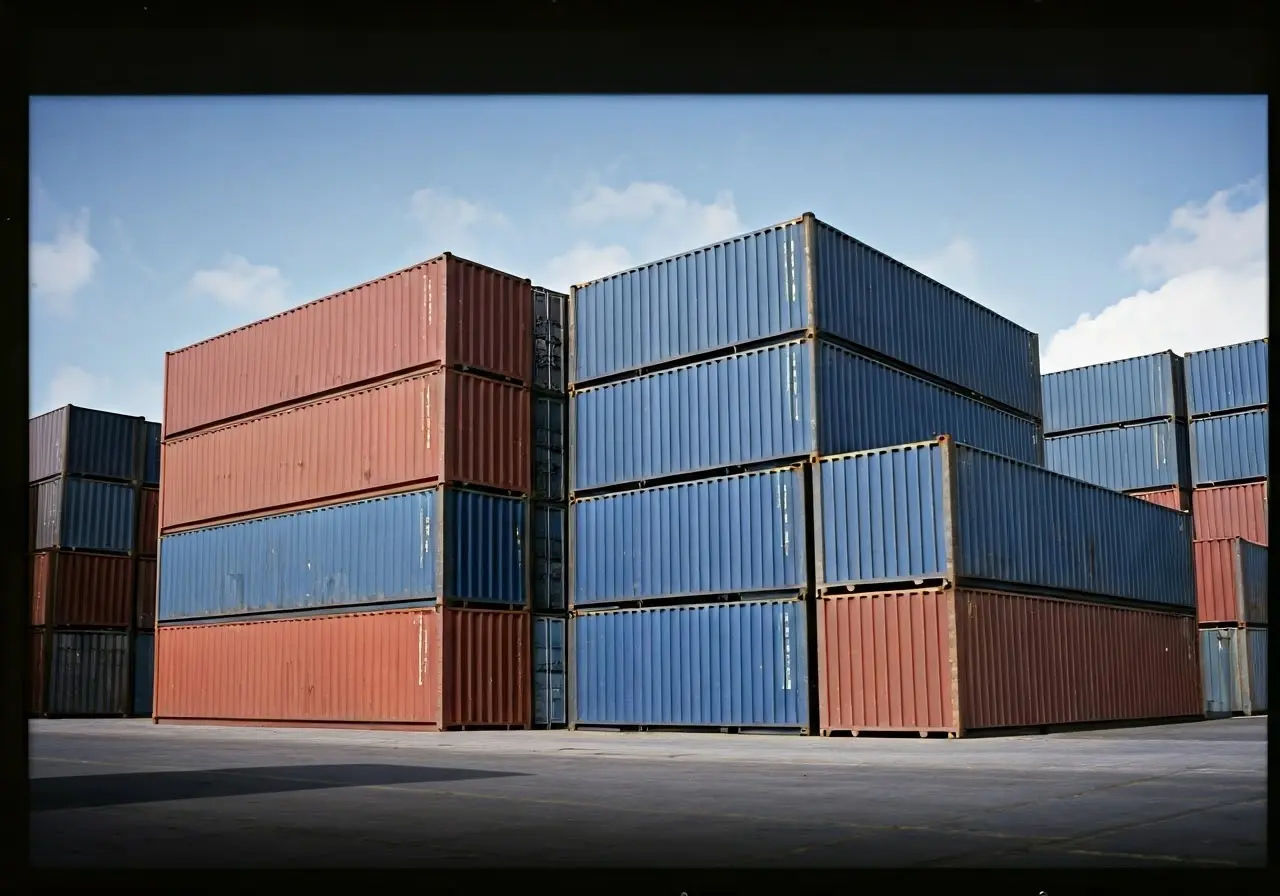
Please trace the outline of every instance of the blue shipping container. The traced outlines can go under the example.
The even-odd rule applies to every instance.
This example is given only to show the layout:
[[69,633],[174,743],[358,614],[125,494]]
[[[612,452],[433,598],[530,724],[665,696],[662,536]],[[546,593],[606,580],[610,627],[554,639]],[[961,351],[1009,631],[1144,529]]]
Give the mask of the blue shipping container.
[[1186,414],[1182,359],[1171,351],[1047,374],[1041,377],[1044,415],[1045,435],[1161,418],[1185,418]]
[[1268,604],[1269,590],[1268,567],[1268,547],[1239,538],[1237,545],[1240,574],[1240,588],[1243,604],[1243,614],[1241,618],[1246,622],[1266,625],[1269,620]]
[[1193,483],[1196,487],[1267,478],[1269,474],[1268,453],[1269,449],[1268,410],[1259,410],[1195,420],[1191,423],[1191,446]]
[[1185,361],[1188,412],[1193,417],[1269,405],[1268,372],[1268,339],[1253,341],[1186,354]]
[[572,506],[573,544],[573,608],[645,599],[799,590],[806,587],[805,489],[803,467],[791,468],[687,482],[581,500]]
[[1245,629],[1226,627],[1201,630],[1201,661],[1207,716],[1219,717],[1235,714],[1250,714],[1266,712],[1268,708],[1268,637],[1266,628]]
[[62,477],[34,486],[37,516],[35,549],[42,550],[57,548],[124,554],[133,551],[135,543],[136,488],[127,484]]
[[808,633],[804,601],[787,600],[592,612],[574,616],[570,658],[574,676],[573,718],[578,725],[715,726],[809,728]]
[[33,482],[64,474],[131,481],[139,477],[137,453],[142,419],[69,405],[29,420],[29,481]]
[[1044,440],[1046,469],[1117,491],[1133,491],[1175,488],[1189,489],[1191,480],[1187,426],[1173,420],[1049,437]]
[[946,579],[956,584],[1003,585],[1055,593],[1088,595],[1192,609],[1196,605],[1189,515],[963,445],[947,439],[825,459],[819,463],[817,528],[820,532],[819,587]]
[[532,483],[534,499],[544,501],[567,501],[567,476],[568,408],[566,399],[559,397],[533,396],[533,413],[534,431],[532,443],[533,469]]
[[1034,419],[1040,419],[1039,355],[1036,335],[925,276],[806,214],[801,218],[601,279],[573,289],[572,362],[575,384],[712,352],[745,343],[799,333],[810,327],[1003,404]]
[[438,582],[445,581],[445,599],[524,606],[524,501],[448,487],[430,489],[163,536],[160,549],[158,616],[162,622],[252,614],[297,612],[331,608],[432,603],[441,596]]
[[[634,483],[670,476],[881,447],[949,433],[986,449],[1032,463],[1043,461],[1043,449],[1037,424],[828,343],[819,342],[816,360],[813,341],[802,339],[579,391],[573,398],[573,488],[578,491]],[[822,401],[815,420],[814,379]]]
[[154,668],[155,645],[154,634],[147,632],[138,632],[135,637],[133,661],[133,715],[138,716],[151,716],[153,708]]
[[142,480],[144,485],[158,485],[160,480],[161,428],[161,423],[144,422],[144,434],[145,448],[144,467]]
[[565,506],[556,504],[535,504],[531,506],[533,547],[532,570],[532,606],[535,611],[564,611],[567,607],[566,561],[567,549],[567,523]]
[[566,620],[562,617],[550,617],[534,616],[533,621],[533,651],[534,655],[533,684],[534,705],[533,710],[533,723],[537,726],[565,725],[567,721],[566,656]]

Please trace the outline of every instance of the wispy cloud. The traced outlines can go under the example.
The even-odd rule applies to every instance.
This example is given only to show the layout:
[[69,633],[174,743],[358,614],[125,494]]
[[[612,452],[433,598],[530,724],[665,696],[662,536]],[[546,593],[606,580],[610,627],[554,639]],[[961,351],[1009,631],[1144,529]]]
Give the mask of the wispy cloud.
[[159,276],[156,270],[144,262],[138,254],[133,240],[123,220],[118,217],[112,217],[109,223],[110,230],[116,250],[134,267],[150,279],[155,279]]
[[34,298],[50,311],[61,316],[72,316],[75,311],[74,297],[91,282],[101,255],[89,240],[90,211],[86,207],[73,217],[58,224],[52,241],[32,241],[29,246],[30,285]]
[[232,308],[244,310],[257,315],[269,315],[285,309],[290,305],[287,296],[289,283],[278,268],[268,265],[253,264],[241,255],[230,254],[225,256],[218,267],[197,271],[191,278],[190,287],[199,294]]
[[978,259],[976,248],[970,240],[962,236],[958,236],[936,253],[917,259],[912,259],[905,261],[909,266],[941,283],[961,292],[966,292],[972,287]]
[[506,229],[510,223],[503,213],[485,202],[468,200],[434,188],[423,188],[413,193],[410,199],[410,216],[421,233],[423,250],[415,255],[432,256],[448,250],[465,255],[472,254],[492,236],[486,229]]
[[95,375],[76,365],[64,365],[58,369],[45,388],[43,398],[30,409],[33,415],[71,404],[135,416],[143,416],[150,420],[160,421],[162,412],[163,386],[159,380],[138,379],[117,383],[112,377]]

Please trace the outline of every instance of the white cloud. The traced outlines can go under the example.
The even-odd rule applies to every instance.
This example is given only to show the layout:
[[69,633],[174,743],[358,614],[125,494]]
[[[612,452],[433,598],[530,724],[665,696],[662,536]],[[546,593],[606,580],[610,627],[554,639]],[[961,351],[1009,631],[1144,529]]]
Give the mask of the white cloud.
[[581,244],[551,260],[546,267],[545,274],[536,282],[551,289],[567,292],[570,286],[597,279],[633,266],[630,253],[623,246],[611,245],[600,247]]
[[91,282],[101,255],[89,240],[89,209],[82,209],[76,217],[59,225],[51,242],[31,242],[29,248],[30,283],[33,294],[48,308],[55,313],[66,316],[74,313],[74,295]]
[[941,250],[935,254],[916,260],[907,260],[906,264],[937,281],[963,293],[972,280],[976,270],[977,260],[976,248],[966,237],[956,237]]
[[445,251],[465,251],[475,238],[476,231],[486,227],[495,228],[507,227],[508,220],[502,213],[483,202],[474,202],[451,195],[444,191],[426,188],[413,192],[410,201],[410,215],[419,225],[431,245],[429,251],[432,255]]
[[290,306],[286,295],[289,284],[278,268],[267,265],[254,265],[242,256],[227,254],[218,268],[196,271],[189,284],[195,291],[233,308],[246,310],[257,314],[270,315]]
[[[1267,194],[1258,181],[1218,192],[1205,203],[1190,203],[1172,213],[1167,229],[1129,252],[1124,261],[1158,287],[1121,299],[1096,314],[1082,314],[1075,324],[1053,335],[1043,346],[1041,364],[1044,373],[1171,349],[1181,353],[1264,337],[1268,332]],[[1242,197],[1254,204],[1239,207]]]
[[59,368],[45,390],[44,401],[35,403],[30,412],[35,415],[70,404],[134,416],[143,416],[157,423],[162,419],[163,386],[159,380],[136,380],[117,385],[112,378],[96,376],[76,365],[66,365]]

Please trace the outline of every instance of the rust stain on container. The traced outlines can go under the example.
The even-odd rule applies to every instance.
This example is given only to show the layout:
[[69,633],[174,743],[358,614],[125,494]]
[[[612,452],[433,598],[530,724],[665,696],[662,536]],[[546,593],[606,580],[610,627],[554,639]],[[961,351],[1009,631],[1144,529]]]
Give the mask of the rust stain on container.
[[820,711],[822,731],[896,731],[943,732],[959,735],[975,730],[1193,716],[1202,714],[1196,621],[1188,615],[986,591],[922,590],[819,599]]
[[528,383],[532,373],[532,288],[530,282],[447,254],[166,355],[164,427],[166,438],[293,403],[307,397],[374,381],[436,364],[471,367]]
[[1186,512],[1191,510],[1190,496],[1184,489],[1172,488],[1145,492],[1131,493],[1132,497],[1172,509]]
[[529,389],[450,370],[431,370],[164,443],[161,530],[327,503],[440,481],[469,483],[527,493],[530,478],[529,439],[531,402]]
[[155,628],[157,610],[157,592],[158,576],[157,560],[148,558],[139,558],[138,563],[136,581],[136,627],[148,631]]
[[529,614],[507,611],[427,608],[416,610],[314,616],[241,623],[159,627],[156,636],[155,718],[159,719],[257,723],[318,723],[338,725],[403,725],[445,728],[464,726],[529,726],[530,709]]
[[1196,540],[1209,540],[1223,538],[1240,537],[1257,544],[1268,545],[1268,507],[1267,484],[1261,483],[1195,489],[1192,494],[1193,522]]
[[[134,562],[131,558],[75,552],[39,552],[32,557],[30,618],[33,626],[108,628],[128,628],[133,617],[134,579]],[[48,614],[51,602],[53,606],[53,618]]]
[[158,550],[159,524],[159,490],[151,488],[140,489],[140,501],[138,519],[138,531],[136,541],[139,555],[147,557],[156,557]]

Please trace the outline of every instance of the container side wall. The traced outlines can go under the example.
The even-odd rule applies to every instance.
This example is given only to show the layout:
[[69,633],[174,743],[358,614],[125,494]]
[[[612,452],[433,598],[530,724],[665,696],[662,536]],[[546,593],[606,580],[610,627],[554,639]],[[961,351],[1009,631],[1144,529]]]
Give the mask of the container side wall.
[[1186,414],[1180,357],[1171,352],[1153,354],[1048,374],[1041,377],[1045,434],[1117,425],[1122,423],[1160,418],[1184,418]]
[[1195,538],[1201,540],[1237,537],[1262,545],[1268,544],[1268,504],[1267,483],[1261,482],[1242,485],[1195,489],[1191,495]]
[[138,532],[136,538],[137,549],[140,556],[155,557],[158,552],[159,526],[159,489],[145,488],[141,490],[138,520]]
[[563,725],[567,723],[566,706],[566,619],[558,617],[544,617],[534,616],[533,621],[533,725]]
[[847,585],[862,582],[915,580],[948,576],[950,566],[945,515],[942,448],[935,444],[889,449],[819,462],[819,489],[817,499],[821,501],[822,565],[818,572],[819,586]]
[[1268,411],[1262,410],[1193,421],[1191,441],[1192,449],[1193,482],[1196,486],[1236,480],[1259,479],[1268,477],[1268,452],[1269,446]]
[[564,611],[567,606],[566,581],[567,527],[566,510],[562,505],[538,505],[531,506],[533,547],[532,604],[535,611]]
[[29,482],[35,482],[63,474],[66,454],[67,419],[72,410],[69,405],[29,419]]
[[807,727],[808,721],[808,638],[803,601],[762,601],[601,612],[575,615],[572,664],[576,678],[575,721],[582,725],[627,725]]
[[59,632],[54,635],[51,689],[48,710],[51,715],[80,716],[127,715],[129,710],[127,703],[128,685],[130,675],[128,634],[124,632],[92,632]]
[[67,474],[127,480],[140,479],[141,471],[137,469],[136,448],[142,422],[138,418],[73,406],[70,410],[70,418],[65,450]]
[[1189,512],[1191,508],[1190,492],[1180,489],[1163,489],[1147,492],[1133,493],[1129,496],[1173,510]]
[[438,611],[422,610],[333,615],[219,625],[165,626],[157,629],[155,714],[157,718],[360,723],[438,724],[440,635]]
[[1200,630],[1200,640],[1203,683],[1204,713],[1210,716],[1218,716],[1240,711],[1241,701],[1235,640],[1238,628],[1215,628]]
[[474,491],[445,488],[444,535],[447,541],[445,597],[452,599],[493,602],[524,606],[527,602],[525,571],[525,545],[528,529],[526,521],[527,503],[521,499],[499,497]]
[[113,553],[127,553],[134,548],[135,526],[135,506],[133,488],[129,485],[88,480],[64,478],[41,484],[37,489],[38,510],[37,549],[62,548]]
[[922,441],[945,433],[962,442],[1037,465],[1042,461],[1042,448],[1038,425],[1033,422],[827,343],[819,343],[821,406],[819,410],[820,454],[831,455]]
[[1241,539],[1239,546],[1242,578],[1244,613],[1244,623],[1251,625],[1265,625],[1269,624],[1268,601],[1269,580],[1268,575],[1268,548]]
[[444,633],[448,643],[444,653],[443,686],[444,724],[448,726],[529,726],[532,709],[531,677],[532,657],[530,615],[524,613],[446,608],[443,612]]
[[29,491],[30,500],[35,507],[35,529],[32,547],[36,550],[46,550],[59,546],[62,540],[63,531],[63,494],[66,478],[60,477],[31,487]]
[[566,399],[537,396],[534,400],[533,462],[534,466],[532,489],[535,500],[552,501],[566,501],[568,496],[567,469],[568,421],[568,407]]
[[29,632],[29,643],[27,689],[27,706],[30,713],[39,715],[45,713],[45,700],[47,677],[45,658],[45,632],[37,629]]
[[509,377],[527,386],[530,382],[533,362],[533,295],[529,281],[450,255],[447,268],[448,310],[448,341],[446,361],[450,366],[461,365]]
[[133,700],[132,713],[136,716],[145,717],[152,715],[153,703],[155,645],[154,633],[146,632],[135,635],[133,658]]
[[805,587],[805,519],[803,471],[799,467],[663,486],[580,501],[570,508],[576,544],[573,607],[627,600],[718,595],[728,593],[783,591]]
[[1238,623],[1243,621],[1240,617],[1241,595],[1239,589],[1237,558],[1238,539],[1222,539],[1210,541],[1195,541],[1194,546],[1198,619],[1202,623]]
[[96,628],[127,628],[131,623],[134,612],[134,562],[130,557],[60,552],[37,555],[37,601],[47,606],[49,602],[48,590],[51,585],[56,592],[53,596],[54,619],[42,618],[39,624],[52,624],[61,627]]
[[1168,488],[1190,489],[1190,472],[1182,446],[1186,444],[1187,435],[1185,424],[1168,421],[1045,438],[1045,468],[1116,491],[1149,490]]
[[1251,689],[1251,705],[1253,713],[1264,713],[1268,711],[1268,679],[1269,671],[1268,648],[1269,644],[1268,629],[1264,628],[1245,629],[1243,634],[1247,641],[1247,650],[1249,666],[1248,684]]
[[438,492],[433,489],[164,536],[161,542],[159,617],[162,622],[255,613],[351,606],[437,598]]
[[1187,354],[1185,358],[1188,410],[1192,416],[1219,413],[1242,408],[1262,406],[1269,404],[1268,377],[1268,341],[1264,339]]
[[575,383],[704,352],[801,330],[809,325],[806,297],[808,287],[802,225],[793,221],[595,281],[576,289],[574,315]]
[[529,494],[531,474],[531,394],[528,388],[452,371],[445,373],[447,380],[447,410],[444,478],[450,482],[487,486]]
[[574,489],[581,490],[809,454],[814,450],[811,425],[810,343],[787,343],[584,390],[575,394]]
[[30,595],[29,608],[29,622],[31,626],[41,627],[49,624],[48,615],[54,553],[45,551],[33,554],[28,558]]
[[144,454],[142,484],[150,486],[158,486],[160,482],[160,463],[162,432],[162,425],[158,423],[143,421]]
[[157,613],[157,563],[155,559],[139,558],[138,563],[136,581],[136,625],[138,629],[149,630],[155,628]]
[[533,287],[534,378],[533,383],[535,388],[556,393],[565,393],[567,389],[567,346],[568,296],[540,287]]

